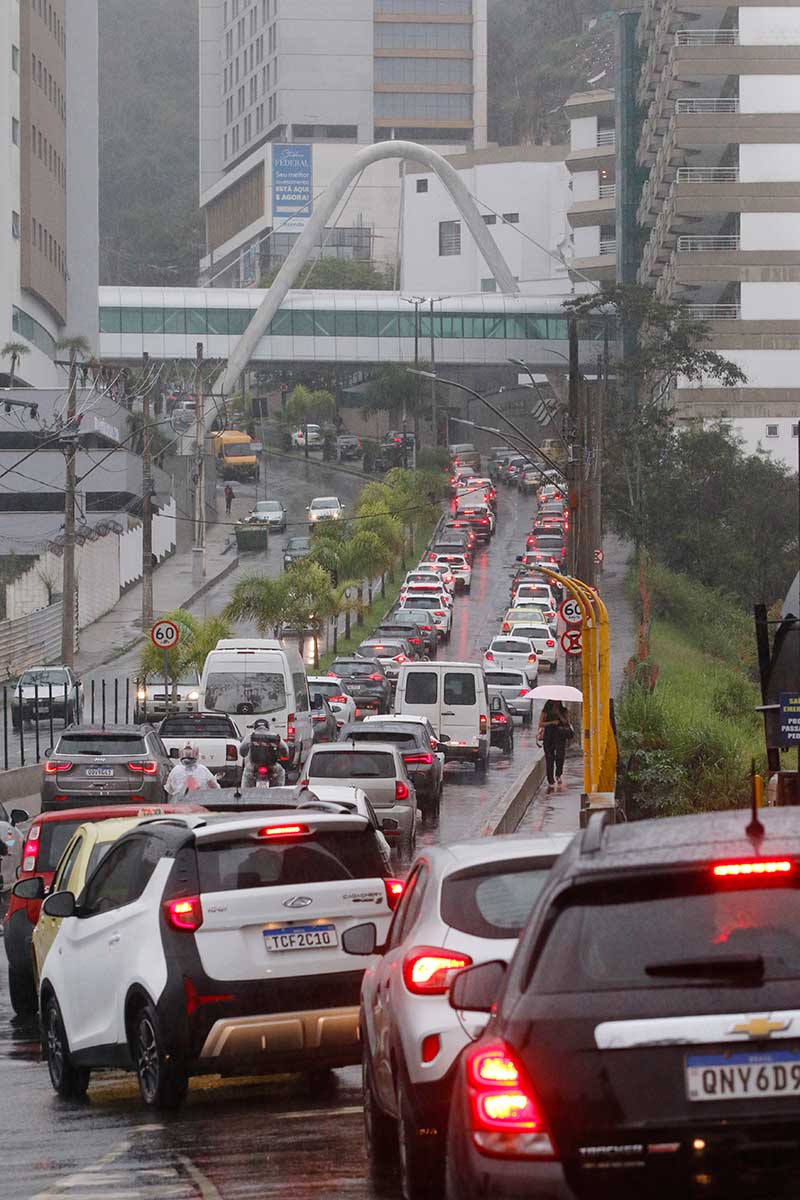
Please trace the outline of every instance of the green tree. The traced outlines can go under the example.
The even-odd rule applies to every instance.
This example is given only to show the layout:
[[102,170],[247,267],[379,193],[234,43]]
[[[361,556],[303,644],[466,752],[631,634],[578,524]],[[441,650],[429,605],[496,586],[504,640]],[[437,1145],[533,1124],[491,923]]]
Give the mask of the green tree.
[[286,415],[289,422],[293,427],[302,427],[304,431],[305,457],[309,457],[308,436],[308,423],[321,423],[332,420],[336,412],[336,402],[332,394],[325,389],[310,390],[303,385],[298,385],[293,390],[286,405]]
[[225,610],[225,617],[231,621],[252,621],[261,637],[271,636],[278,637],[286,617],[288,606],[288,586],[285,574],[275,579],[257,574],[251,574],[240,579],[235,586],[229,602]]
[[[341,259],[328,256],[317,258],[312,268],[301,273],[295,287],[323,290],[393,290],[395,286],[394,268],[390,264],[352,259]],[[271,285],[281,268],[277,266],[261,278],[259,286],[265,288]]]
[[[429,396],[425,395],[421,386],[423,381],[400,364],[388,363],[381,367],[369,384],[365,392],[364,411],[367,416],[379,411],[388,412],[392,426],[401,427],[404,408],[407,415],[413,418],[415,438],[418,447],[420,440],[420,418],[429,411]],[[420,369],[425,369],[425,363],[420,363]]]
[[9,372],[10,380],[9,387],[15,388],[15,376],[16,368],[22,357],[30,352],[29,346],[25,343],[17,341],[9,341],[4,345],[0,351],[0,357],[10,359],[10,368]]
[[173,621],[180,630],[179,644],[166,652],[154,645],[148,636],[143,639],[140,653],[139,670],[143,680],[164,678],[165,661],[168,681],[174,684],[186,678],[190,672],[201,673],[207,656],[220,640],[231,636],[232,631],[229,622],[217,615],[199,618],[186,610],[178,609],[164,614],[164,618]]
[[330,576],[319,564],[306,558],[292,564],[283,576],[286,592],[286,608],[285,621],[288,626],[298,632],[301,657],[304,653],[305,631],[310,628],[313,636],[315,669],[319,666],[319,641],[328,619],[338,612],[338,597]]

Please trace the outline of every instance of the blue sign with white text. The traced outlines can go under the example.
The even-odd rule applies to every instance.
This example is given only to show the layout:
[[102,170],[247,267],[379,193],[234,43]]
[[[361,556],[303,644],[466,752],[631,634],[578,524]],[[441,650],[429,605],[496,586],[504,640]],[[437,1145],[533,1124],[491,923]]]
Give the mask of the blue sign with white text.
[[311,145],[277,144],[272,147],[272,204],[273,228],[280,228],[282,232],[301,232],[311,215],[313,198],[313,172],[312,149]]
[[800,694],[794,693],[781,692],[779,696],[780,712],[780,738],[782,746],[790,746],[800,744]]

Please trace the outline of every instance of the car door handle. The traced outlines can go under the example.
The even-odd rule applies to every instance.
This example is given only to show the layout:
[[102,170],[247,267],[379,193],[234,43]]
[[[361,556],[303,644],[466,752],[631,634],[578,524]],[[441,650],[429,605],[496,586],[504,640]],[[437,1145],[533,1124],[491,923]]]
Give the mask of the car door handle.
[[120,934],[115,932],[109,939],[108,943],[109,947],[117,945],[120,941]]
[[443,717],[444,716],[455,716],[455,712],[442,712]]

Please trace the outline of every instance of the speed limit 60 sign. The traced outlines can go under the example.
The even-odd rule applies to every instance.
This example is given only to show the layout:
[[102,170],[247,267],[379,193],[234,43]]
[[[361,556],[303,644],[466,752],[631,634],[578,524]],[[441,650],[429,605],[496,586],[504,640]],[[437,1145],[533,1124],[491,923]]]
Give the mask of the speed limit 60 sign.
[[151,627],[150,634],[151,640],[156,647],[163,650],[169,650],[178,644],[180,636],[179,626],[170,620],[160,620]]
[[565,623],[572,626],[582,625],[583,621],[583,612],[580,604],[578,600],[574,598],[566,598],[562,603],[559,610],[561,616]]

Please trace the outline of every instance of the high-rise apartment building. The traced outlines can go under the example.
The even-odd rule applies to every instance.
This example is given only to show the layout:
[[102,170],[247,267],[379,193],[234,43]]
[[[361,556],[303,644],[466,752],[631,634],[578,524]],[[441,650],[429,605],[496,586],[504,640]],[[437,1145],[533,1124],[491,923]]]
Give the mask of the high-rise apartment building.
[[[272,197],[276,145],[312,146],[312,151],[297,156],[317,192],[326,185],[358,145],[392,139],[417,140],[451,152],[484,147],[487,133],[487,0],[200,0],[200,202],[206,213],[209,255],[200,268],[204,278],[212,278],[219,263],[233,265],[224,282],[248,280],[249,265],[242,270],[234,261],[255,233],[268,233],[281,211]],[[386,214],[389,174],[372,167],[363,191],[339,226],[363,231],[344,241],[344,254],[368,244],[364,257],[392,258]],[[395,188],[391,204],[396,232],[400,192]],[[298,229],[284,228],[284,236],[295,237]]]
[[[638,75],[627,69],[633,60],[632,37],[625,38],[627,16],[621,17],[622,79],[633,78],[640,112],[645,114],[634,161],[620,159],[617,170],[629,179],[639,171],[645,173],[637,217],[647,239],[637,275],[662,297],[687,303],[711,327],[713,348],[739,364],[748,381],[736,389],[678,384],[672,400],[678,416],[729,419],[751,448],[772,449],[784,434],[796,440],[800,413],[800,4],[786,2],[731,4],[707,0],[644,0],[636,34],[643,65]],[[623,99],[622,112],[633,113],[633,105]]]
[[570,124],[570,145],[566,160],[566,167],[570,174],[571,201],[566,214],[573,233],[569,265],[577,278],[609,282],[615,280],[617,271],[616,208],[616,157],[615,98],[612,90],[598,89],[593,91],[572,94],[563,107]]
[[[64,378],[54,363],[57,340],[65,334],[83,334],[92,345],[97,340],[98,230],[98,6],[94,0],[26,0],[4,4],[0,10],[0,47],[7,85],[0,93],[0,164],[0,342],[21,342],[29,349],[17,364],[16,377],[39,386],[57,385]],[[2,363],[0,373],[7,375],[8,363]]]

